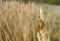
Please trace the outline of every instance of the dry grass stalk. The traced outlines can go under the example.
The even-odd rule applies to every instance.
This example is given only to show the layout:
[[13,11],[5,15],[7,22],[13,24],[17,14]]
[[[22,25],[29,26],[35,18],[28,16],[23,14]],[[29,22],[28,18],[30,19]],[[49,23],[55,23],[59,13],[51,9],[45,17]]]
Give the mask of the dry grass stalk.
[[46,31],[44,24],[45,26],[44,19],[43,10],[41,6],[40,9],[40,16],[41,20],[38,20],[38,26],[39,32],[37,32],[37,35],[38,41],[47,41],[47,29]]

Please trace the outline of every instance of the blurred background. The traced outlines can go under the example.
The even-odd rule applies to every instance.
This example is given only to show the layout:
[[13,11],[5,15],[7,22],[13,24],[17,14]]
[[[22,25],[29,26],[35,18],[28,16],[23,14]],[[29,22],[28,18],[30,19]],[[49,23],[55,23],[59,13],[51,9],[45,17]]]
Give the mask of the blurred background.
[[38,28],[37,27],[37,23],[35,22],[37,22],[40,10],[39,10],[41,5],[42,9],[43,7],[43,11],[44,17],[45,27],[47,31],[47,36],[48,36],[50,41],[60,41],[60,0],[0,0],[0,41],[38,41],[37,38],[36,33],[37,35]]

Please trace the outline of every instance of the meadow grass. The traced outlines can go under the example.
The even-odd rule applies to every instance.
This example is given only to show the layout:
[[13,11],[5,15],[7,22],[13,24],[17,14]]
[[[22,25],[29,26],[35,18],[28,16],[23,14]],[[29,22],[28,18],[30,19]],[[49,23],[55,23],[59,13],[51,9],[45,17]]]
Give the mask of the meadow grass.
[[[0,6],[0,41],[37,41],[37,36],[36,35],[38,30],[37,27],[37,23],[36,23],[38,19],[39,13],[39,7],[41,7],[37,4],[33,2],[34,3],[28,3],[26,4],[22,2],[22,3],[14,1],[10,1],[12,2],[2,2]],[[49,36],[50,41],[60,41],[60,17],[58,16],[52,11],[50,6],[52,6],[47,4],[48,5],[42,5],[44,4],[41,5],[44,11],[45,25],[46,28],[48,33],[47,34],[48,38]]]

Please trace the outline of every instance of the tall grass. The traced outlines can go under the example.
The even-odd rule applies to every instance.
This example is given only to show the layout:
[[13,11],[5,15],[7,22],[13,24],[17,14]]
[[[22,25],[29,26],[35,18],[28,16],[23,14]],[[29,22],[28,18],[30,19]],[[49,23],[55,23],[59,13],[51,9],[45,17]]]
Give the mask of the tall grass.
[[[26,4],[14,1],[10,1],[12,2],[2,2],[2,8],[0,5],[0,40],[3,41],[37,41],[37,37],[36,34],[38,29],[37,28],[37,23],[36,22],[38,18],[39,14],[39,5],[35,3],[28,3]],[[44,4],[40,5],[43,7],[45,17],[44,15],[45,19],[45,21],[47,32],[48,32],[47,35],[50,39],[52,41],[60,41],[60,34],[59,36],[60,32],[60,19],[57,15],[56,17],[56,14],[51,10],[50,5],[42,5]]]

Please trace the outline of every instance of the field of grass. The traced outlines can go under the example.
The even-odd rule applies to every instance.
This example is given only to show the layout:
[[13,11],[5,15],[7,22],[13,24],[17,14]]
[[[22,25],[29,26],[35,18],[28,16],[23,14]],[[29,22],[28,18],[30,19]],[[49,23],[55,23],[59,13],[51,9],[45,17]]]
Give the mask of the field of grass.
[[[28,3],[28,4],[25,4],[25,3],[20,3],[21,2],[11,1],[11,2],[2,2],[2,3],[0,3],[1,5],[0,5],[0,41],[37,41],[37,37],[36,34],[37,34],[37,31],[38,29],[37,29],[37,23],[36,23],[38,19],[38,16],[39,16],[39,7],[40,7],[40,5],[41,5],[44,11],[45,27],[46,27],[47,31],[48,32],[47,35],[50,38],[50,41],[60,41],[60,14],[59,14],[60,12],[59,12],[60,11],[59,9],[60,9],[60,6],[53,6],[48,4],[37,4],[33,2],[33,3]],[[53,8],[55,8],[53,9]],[[58,8],[56,9],[56,8]],[[58,9],[58,10],[57,10]]]

